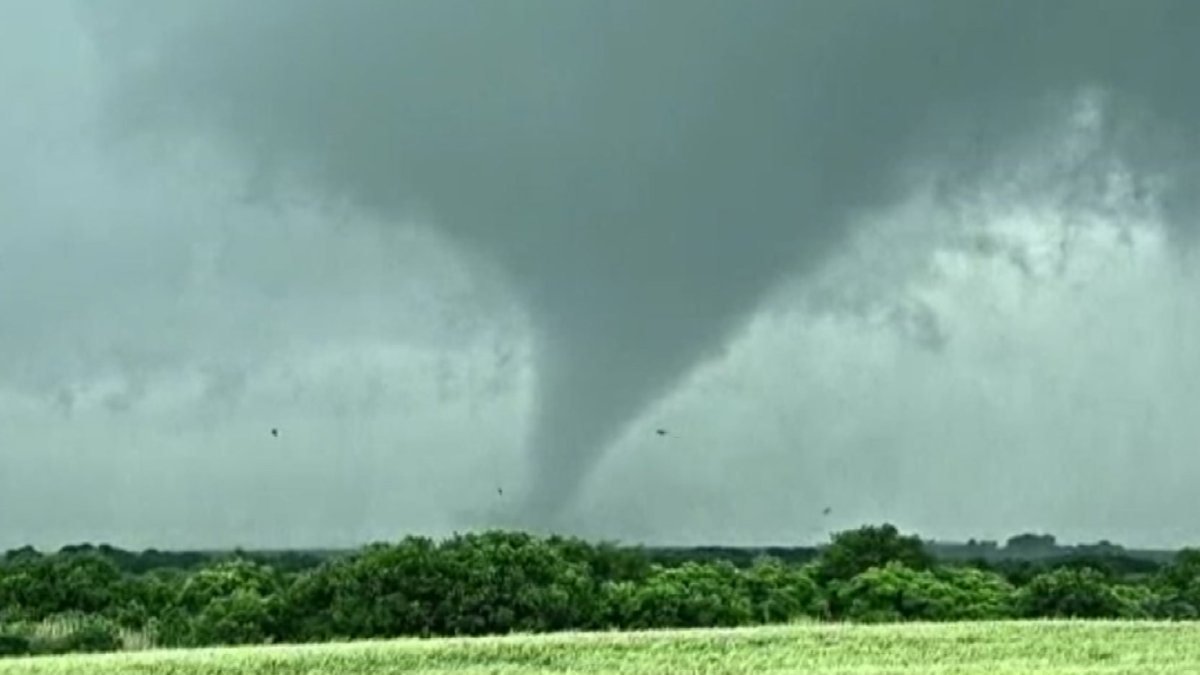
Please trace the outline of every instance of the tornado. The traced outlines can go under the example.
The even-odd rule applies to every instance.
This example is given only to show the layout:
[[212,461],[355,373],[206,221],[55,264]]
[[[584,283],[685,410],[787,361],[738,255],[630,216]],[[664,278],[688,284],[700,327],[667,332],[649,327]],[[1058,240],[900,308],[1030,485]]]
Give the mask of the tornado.
[[1200,103],[1188,64],[1200,63],[1200,4],[1189,0],[1142,0],[1138,2],[969,3],[958,0],[653,0],[362,0],[338,3],[321,0],[212,0],[155,4],[114,0],[79,3],[105,70],[107,119],[119,138],[214,139],[259,174],[278,181],[297,177],[320,198],[348,202],[382,220],[424,223],[464,251],[494,262],[528,309],[536,334],[537,402],[528,449],[533,477],[523,512],[528,524],[541,523],[568,509],[608,447],[641,414],[699,364],[717,355],[775,285],[818,268],[852,232],[858,214],[903,194],[908,169],[926,162],[961,177],[1037,129],[1047,106],[1086,87],[1107,92],[1133,118],[1149,115],[1173,131],[1168,138],[1113,136],[1147,166],[1166,167],[1180,177],[1175,195],[1194,194],[1194,161]]

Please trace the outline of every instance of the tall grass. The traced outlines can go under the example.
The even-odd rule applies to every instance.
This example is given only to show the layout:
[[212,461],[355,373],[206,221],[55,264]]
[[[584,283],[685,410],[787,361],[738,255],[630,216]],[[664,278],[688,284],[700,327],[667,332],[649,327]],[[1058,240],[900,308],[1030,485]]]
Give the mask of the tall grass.
[[[16,635],[28,639],[36,653],[44,653],[57,651],[79,641],[74,639],[89,630],[96,630],[98,623],[97,618],[79,614],[64,614],[36,622],[13,622],[0,624],[0,635]],[[118,648],[125,651],[144,651],[155,648],[156,643],[153,633],[149,631],[128,629],[114,626],[104,621],[102,629],[114,631],[119,641]]]
[[166,675],[228,675],[268,673],[275,675],[419,673],[429,675],[475,674],[526,675],[557,673],[592,673],[670,675],[685,673],[726,673],[732,675],[795,673],[834,674],[900,674],[1045,675],[1051,673],[1177,675],[1200,672],[1200,623],[1030,621],[935,624],[867,625],[816,624],[744,629],[581,634],[361,642],[322,645],[278,646],[180,651],[154,651],[92,656],[70,656],[0,661],[0,675],[122,675],[136,673],[162,673]]

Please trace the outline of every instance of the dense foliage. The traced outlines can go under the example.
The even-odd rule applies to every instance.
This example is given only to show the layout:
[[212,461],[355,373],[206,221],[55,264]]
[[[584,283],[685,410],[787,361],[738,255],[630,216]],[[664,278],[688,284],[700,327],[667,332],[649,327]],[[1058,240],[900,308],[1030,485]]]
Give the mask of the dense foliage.
[[994,565],[981,560],[938,563],[920,539],[886,525],[838,533],[817,555],[789,561],[769,556],[731,562],[705,552],[691,560],[677,553],[665,562],[640,549],[514,532],[467,533],[439,542],[414,536],[392,544],[375,544],[346,555],[306,559],[304,564],[273,564],[270,559],[239,554],[190,560],[184,565],[155,566],[112,548],[73,547],[48,556],[28,549],[9,553],[0,564],[0,655],[110,650],[137,645],[192,646],[415,636],[500,634],[514,632],[733,626],[812,620],[869,622],[914,620],[945,621],[1038,617],[1191,619],[1200,616],[1200,551],[1184,550],[1167,566],[1128,568],[1097,555]]

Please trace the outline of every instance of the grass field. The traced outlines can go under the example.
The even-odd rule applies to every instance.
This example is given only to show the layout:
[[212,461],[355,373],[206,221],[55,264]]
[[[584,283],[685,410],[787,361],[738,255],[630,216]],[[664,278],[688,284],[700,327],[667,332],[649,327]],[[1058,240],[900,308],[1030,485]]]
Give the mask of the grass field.
[[886,626],[807,625],[747,629],[500,637],[494,638],[411,640],[183,651],[132,652],[120,654],[0,660],[1,675],[119,675],[135,673],[172,675],[366,673],[389,673],[531,675],[537,673],[640,673],[670,675],[689,673],[812,673],[816,674],[961,673],[1000,675],[1063,673],[1126,673],[1133,674],[1200,673],[1200,623],[1066,622],[1062,621],[892,625]]

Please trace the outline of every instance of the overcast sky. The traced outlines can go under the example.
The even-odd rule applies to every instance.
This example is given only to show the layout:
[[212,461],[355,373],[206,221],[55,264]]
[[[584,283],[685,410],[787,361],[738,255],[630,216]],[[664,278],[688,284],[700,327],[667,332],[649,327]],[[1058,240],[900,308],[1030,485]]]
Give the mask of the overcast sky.
[[959,1],[717,2],[229,1],[158,3],[0,0],[0,548],[99,540],[133,548],[334,546],[506,524],[648,543],[815,543],[835,530],[883,520],[931,538],[961,539],[1048,530],[1065,540],[1172,546],[1200,541],[1193,505],[1200,458],[1200,272],[1194,250],[1198,102],[1191,79],[1200,6],[1187,1],[1063,2],[1013,12]]

